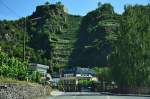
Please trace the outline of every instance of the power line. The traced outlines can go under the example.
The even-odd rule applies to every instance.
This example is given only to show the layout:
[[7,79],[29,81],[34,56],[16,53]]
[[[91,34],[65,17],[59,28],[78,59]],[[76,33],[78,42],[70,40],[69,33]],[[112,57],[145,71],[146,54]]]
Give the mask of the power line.
[[15,15],[15,16],[20,17],[20,15],[18,14],[12,9],[8,6],[6,5],[4,1],[0,0],[1,4],[9,10],[9,11]]

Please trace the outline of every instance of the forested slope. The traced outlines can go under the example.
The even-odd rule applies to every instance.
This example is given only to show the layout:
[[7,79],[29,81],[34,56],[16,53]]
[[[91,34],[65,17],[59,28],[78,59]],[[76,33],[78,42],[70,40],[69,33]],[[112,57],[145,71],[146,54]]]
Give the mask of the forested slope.
[[[48,4],[37,6],[36,11],[31,15],[26,17],[27,27],[27,32],[25,32],[25,17],[15,21],[0,21],[0,43],[1,51],[8,53],[9,57],[13,56],[18,58],[19,60],[23,60],[23,41],[25,36],[26,50],[26,55],[25,59],[31,62],[45,64],[50,66],[57,70],[60,68],[71,66],[94,67],[114,66],[118,66],[119,62],[118,60],[122,58],[121,63],[127,62],[125,63],[129,67],[129,61],[125,61],[123,59],[128,57],[128,49],[131,54],[136,56],[138,52],[141,56],[135,57],[129,57],[135,59],[133,58],[143,57],[143,60],[147,59],[147,54],[141,54],[144,53],[148,53],[148,46],[143,44],[149,44],[148,38],[149,28],[149,5],[145,6],[129,6],[125,8],[125,11],[122,16],[115,13],[113,7],[109,4],[104,4],[100,6],[95,10],[90,12],[85,16],[80,16],[72,15],[68,14],[66,9],[64,5],[63,6],[60,2],[55,4]],[[120,52],[116,52],[113,59],[107,56],[113,57],[113,54],[115,49]],[[140,45],[146,49],[136,49],[136,47],[140,47]],[[134,63],[135,61],[130,65],[138,64],[138,62]],[[125,43],[126,39],[131,42]],[[131,49],[129,46],[123,46],[129,44]],[[112,60],[108,62],[108,58]],[[148,64],[147,61],[143,63]],[[130,51],[136,51],[137,52],[131,52]],[[117,57],[121,53],[122,55]],[[140,21],[142,17],[142,22]]]
[[[36,10],[31,16],[27,16],[26,19],[26,26],[25,23],[25,18],[22,18],[18,20],[14,21],[9,21],[5,20],[0,22],[0,27],[1,31],[0,38],[0,42],[1,50],[9,54],[9,56],[14,56],[21,60],[23,60],[23,54],[24,36],[25,38],[26,49],[25,51],[26,57],[24,58],[30,62],[45,64],[55,68],[53,69],[59,69],[57,68],[68,66],[68,62],[73,60],[69,59],[73,49],[74,49],[74,43],[75,43],[77,39],[77,35],[79,31],[80,23],[82,18],[81,16],[71,15],[67,13],[65,7],[59,2],[56,4],[52,4],[46,3],[45,5],[37,6]],[[25,31],[25,26],[26,28],[27,31]]]
[[99,6],[97,9],[89,13],[83,18],[80,28],[80,32],[77,37],[78,39],[78,40],[75,45],[75,49],[76,48],[72,54],[72,58],[74,61],[72,64],[79,66],[88,67],[96,67],[94,66],[101,67],[108,66],[107,57],[111,52],[112,48],[111,47],[111,41],[115,39],[116,39],[116,37],[115,33],[118,31],[120,18],[121,16],[115,13],[113,7],[109,4],[106,4]]

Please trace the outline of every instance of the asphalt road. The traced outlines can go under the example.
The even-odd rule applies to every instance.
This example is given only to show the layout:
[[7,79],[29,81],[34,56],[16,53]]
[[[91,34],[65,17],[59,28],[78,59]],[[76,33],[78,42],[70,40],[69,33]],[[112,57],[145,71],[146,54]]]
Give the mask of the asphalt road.
[[150,97],[135,96],[116,96],[106,95],[94,93],[87,93],[89,94],[85,93],[80,94],[78,93],[73,93],[75,94],[71,93],[65,93],[61,95],[57,95],[52,97],[46,98],[49,99],[150,99]]

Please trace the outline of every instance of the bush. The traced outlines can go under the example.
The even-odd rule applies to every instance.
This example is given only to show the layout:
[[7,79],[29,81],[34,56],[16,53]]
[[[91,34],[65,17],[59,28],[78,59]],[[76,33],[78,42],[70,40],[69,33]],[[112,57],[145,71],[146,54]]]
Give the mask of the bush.
[[31,75],[31,81],[35,82],[39,82],[40,83],[42,75],[37,71],[33,71]]
[[108,81],[112,81],[111,70],[109,67],[93,67],[95,68],[91,68],[97,73],[98,79]]
[[84,86],[90,86],[93,82],[94,81],[84,80],[79,80],[79,85]]
[[8,55],[2,52],[0,52],[0,75],[2,76],[11,78],[21,80],[26,80],[27,76],[28,68],[28,63],[26,62],[22,62],[17,59],[13,57],[8,57]]

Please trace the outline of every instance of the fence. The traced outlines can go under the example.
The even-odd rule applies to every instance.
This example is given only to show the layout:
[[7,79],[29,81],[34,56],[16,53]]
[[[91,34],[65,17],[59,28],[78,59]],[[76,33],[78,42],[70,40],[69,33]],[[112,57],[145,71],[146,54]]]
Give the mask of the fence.
[[150,94],[150,87],[121,87],[111,90],[110,91],[110,92],[115,93],[128,94]]
[[118,87],[115,86],[110,84],[105,84],[105,85],[101,83],[93,83],[93,84],[86,86],[78,84],[79,85],[73,84],[68,84],[62,85],[58,85],[57,88],[58,89],[62,91],[71,92],[78,92],[85,91],[96,92],[100,92],[109,91]]

